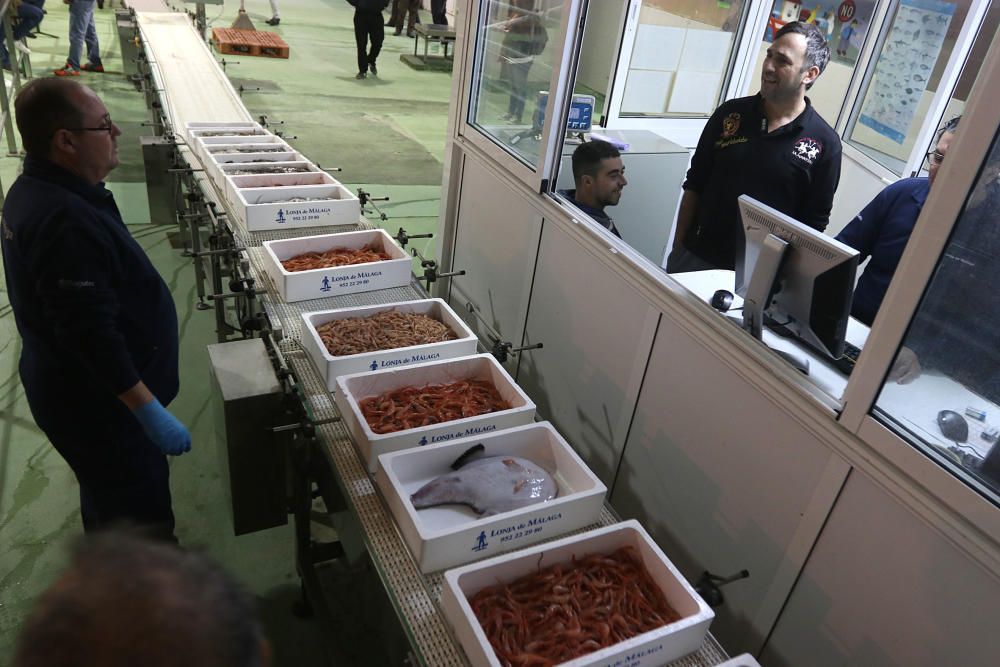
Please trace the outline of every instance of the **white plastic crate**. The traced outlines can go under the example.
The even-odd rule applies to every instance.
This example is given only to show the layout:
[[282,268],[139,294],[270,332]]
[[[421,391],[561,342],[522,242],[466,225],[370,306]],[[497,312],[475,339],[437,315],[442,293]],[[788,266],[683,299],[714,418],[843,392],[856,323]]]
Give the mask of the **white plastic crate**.
[[[249,231],[257,231],[358,224],[361,216],[360,200],[348,189],[337,183],[328,185],[309,185],[289,187],[239,189],[235,191],[235,201],[231,202],[235,215],[242,220]],[[293,202],[288,200],[299,197],[309,201]]]
[[231,176],[223,172],[226,184],[226,197],[230,203],[236,203],[238,199],[236,190],[243,189],[269,187],[281,187],[315,185],[341,185],[338,181],[328,174],[318,170],[312,171],[278,174],[239,175]]
[[[606,489],[549,422],[539,422],[473,438],[468,438],[380,456],[376,480],[406,542],[423,572],[431,572],[511,551],[585,527],[596,522],[602,509]],[[451,472],[450,465],[470,447],[480,443],[486,448],[481,456],[516,456],[530,460],[554,475],[560,489],[556,498],[518,510],[489,516],[479,516],[470,508],[458,505],[445,505],[416,510],[410,499],[411,495],[436,477]]]
[[[483,435],[504,429],[531,423],[535,412],[535,405],[491,355],[483,354],[372,372],[339,376],[334,398],[341,415],[370,472],[376,471],[378,456],[382,454],[460,438]],[[374,433],[367,423],[358,404],[364,399],[409,386],[419,387],[434,384],[448,384],[470,379],[490,381],[511,408],[477,416],[385,434]]]
[[499,667],[500,663],[467,600],[482,589],[500,582],[510,582],[543,568],[593,554],[607,554],[629,544],[636,548],[646,569],[664,594],[668,603],[681,616],[681,620],[561,664],[565,667],[610,667],[618,664],[633,667],[653,667],[665,664],[695,651],[701,646],[714,614],[636,520],[631,520],[445,572],[442,609],[473,667]]
[[226,191],[225,175],[222,170],[227,166],[245,166],[275,164],[287,163],[298,164],[305,162],[311,164],[298,152],[291,151],[276,153],[234,153],[214,154],[202,162],[207,172],[215,183],[218,190],[225,195]]
[[[346,232],[268,241],[263,243],[266,267],[283,299],[287,302],[291,302],[405,286],[409,284],[411,277],[411,258],[383,229]],[[281,261],[309,252],[321,252],[336,248],[358,249],[372,247],[381,249],[390,256],[390,260],[346,266],[315,269],[290,273],[282,266]]]
[[[336,387],[336,378],[341,375],[401,366],[475,354],[478,342],[477,337],[442,299],[430,299],[303,313],[304,324],[301,342],[318,370],[326,379],[327,388],[333,392]],[[335,320],[360,317],[368,317],[385,311],[395,311],[427,315],[443,323],[455,333],[457,338],[452,340],[342,356],[331,355],[317,332],[317,327]]]
[[221,152],[230,152],[228,149],[233,149],[231,152],[241,152],[235,149],[243,148],[249,145],[271,148],[275,146],[287,147],[288,150],[294,150],[280,138],[261,129],[253,130],[253,134],[244,134],[252,130],[233,130],[234,134],[221,135],[217,133],[226,130],[191,130],[189,143],[204,162],[211,154]]
[[745,653],[719,664],[717,667],[761,667],[758,661],[751,655],[747,653]]

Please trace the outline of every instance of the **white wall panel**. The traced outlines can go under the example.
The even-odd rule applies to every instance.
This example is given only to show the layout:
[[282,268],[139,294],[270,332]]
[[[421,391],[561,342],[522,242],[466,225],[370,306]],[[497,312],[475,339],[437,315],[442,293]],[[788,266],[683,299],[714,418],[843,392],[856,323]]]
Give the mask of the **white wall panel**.
[[558,225],[544,225],[525,335],[525,343],[543,343],[545,348],[525,353],[519,366],[517,380],[537,404],[539,413],[550,420],[592,469],[610,488],[619,460],[652,341],[658,314],[642,297],[629,288],[628,281],[589,252]]
[[1000,582],[995,575],[981,569],[951,543],[861,473],[853,471],[762,656],[761,663],[770,667],[809,665],[814,667],[852,665],[899,665],[909,667],[949,665],[996,665],[1000,651],[1000,632],[996,632],[1000,609]]
[[685,575],[694,581],[704,569],[723,576],[748,568],[751,577],[724,588],[726,600],[711,628],[731,653],[758,650],[772,625],[847,474],[848,465],[799,422],[786,405],[780,405],[728,366],[716,351],[690,336],[665,315],[661,320],[619,472],[611,496],[612,505],[623,517],[639,518]]
[[[481,316],[506,340],[518,343],[523,329],[541,226],[541,218],[519,192],[510,188],[476,158],[466,155],[457,215],[453,269],[467,271],[466,275],[452,278],[448,301],[486,345],[487,331],[467,310],[466,304],[470,302],[477,307]],[[515,365],[511,361],[506,367],[512,371]]]

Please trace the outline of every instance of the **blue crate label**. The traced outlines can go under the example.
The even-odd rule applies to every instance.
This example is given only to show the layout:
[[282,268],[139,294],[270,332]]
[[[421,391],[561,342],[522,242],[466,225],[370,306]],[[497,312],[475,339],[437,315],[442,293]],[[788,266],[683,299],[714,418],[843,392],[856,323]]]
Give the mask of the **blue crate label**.
[[396,359],[372,360],[368,366],[372,371],[415,363],[420,363],[440,359],[441,353],[425,353],[423,354],[415,354]]
[[606,663],[601,667],[638,667],[646,657],[655,655],[663,651],[663,644],[653,646],[630,653],[617,659],[613,662]]
[[324,276],[320,281],[320,292],[330,292],[334,286],[344,289],[367,285],[375,278],[381,277],[384,273],[380,270],[372,270],[370,271],[360,271],[356,273],[350,274],[331,276]]
[[[490,529],[488,537],[499,539],[500,544],[520,540],[527,537],[540,534],[545,530],[547,524],[559,520],[563,517],[561,511],[547,516],[538,517],[525,521],[521,521],[497,528]],[[479,538],[487,537],[482,533]]]
[[437,443],[459,438],[473,436],[496,431],[498,427],[494,424],[471,426],[463,430],[447,433],[433,435],[428,438],[426,436],[421,438],[418,444],[422,446],[431,443]]
[[306,207],[302,208],[291,208],[279,209],[275,216],[275,223],[282,224],[289,222],[305,222],[319,220],[321,217],[330,215],[333,210],[329,207]]

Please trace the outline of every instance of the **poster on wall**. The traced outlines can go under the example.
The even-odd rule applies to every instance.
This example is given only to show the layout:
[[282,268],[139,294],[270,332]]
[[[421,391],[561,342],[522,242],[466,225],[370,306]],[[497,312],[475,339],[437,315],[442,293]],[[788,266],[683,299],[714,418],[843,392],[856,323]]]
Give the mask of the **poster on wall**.
[[900,145],[904,143],[907,133],[926,90],[931,73],[940,54],[947,31],[956,11],[956,4],[935,0],[903,0],[884,46],[866,95],[859,119],[860,123]]

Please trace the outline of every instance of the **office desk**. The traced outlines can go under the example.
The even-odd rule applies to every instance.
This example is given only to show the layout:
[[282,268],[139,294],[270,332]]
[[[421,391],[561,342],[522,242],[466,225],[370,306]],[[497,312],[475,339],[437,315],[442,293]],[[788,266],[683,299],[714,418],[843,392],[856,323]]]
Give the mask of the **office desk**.
[[[769,348],[806,358],[809,362],[809,377],[815,384],[832,397],[839,400],[843,395],[847,382],[847,376],[833,366],[827,358],[806,347],[796,340],[780,336],[765,328],[763,332],[763,342]],[[715,292],[720,289],[734,292],[735,282],[735,272],[726,270],[710,270],[669,275],[708,304]],[[850,317],[846,335],[847,341],[859,348],[863,347],[871,329]],[[721,318],[737,327],[741,322],[741,311],[732,312],[742,306],[742,298],[734,294],[734,299],[730,309],[731,314],[718,313]]]
[[[926,370],[910,384],[886,383],[876,401],[876,407],[929,444],[946,448],[956,444],[943,436],[937,424],[937,415],[942,410],[951,410],[964,416],[969,427],[968,441],[964,444],[973,449],[964,450],[981,458],[985,457],[993,445],[980,437],[982,432],[991,426],[1000,428],[1000,407],[981,397],[951,378]],[[965,415],[967,406],[987,412],[985,421],[979,421]]]

